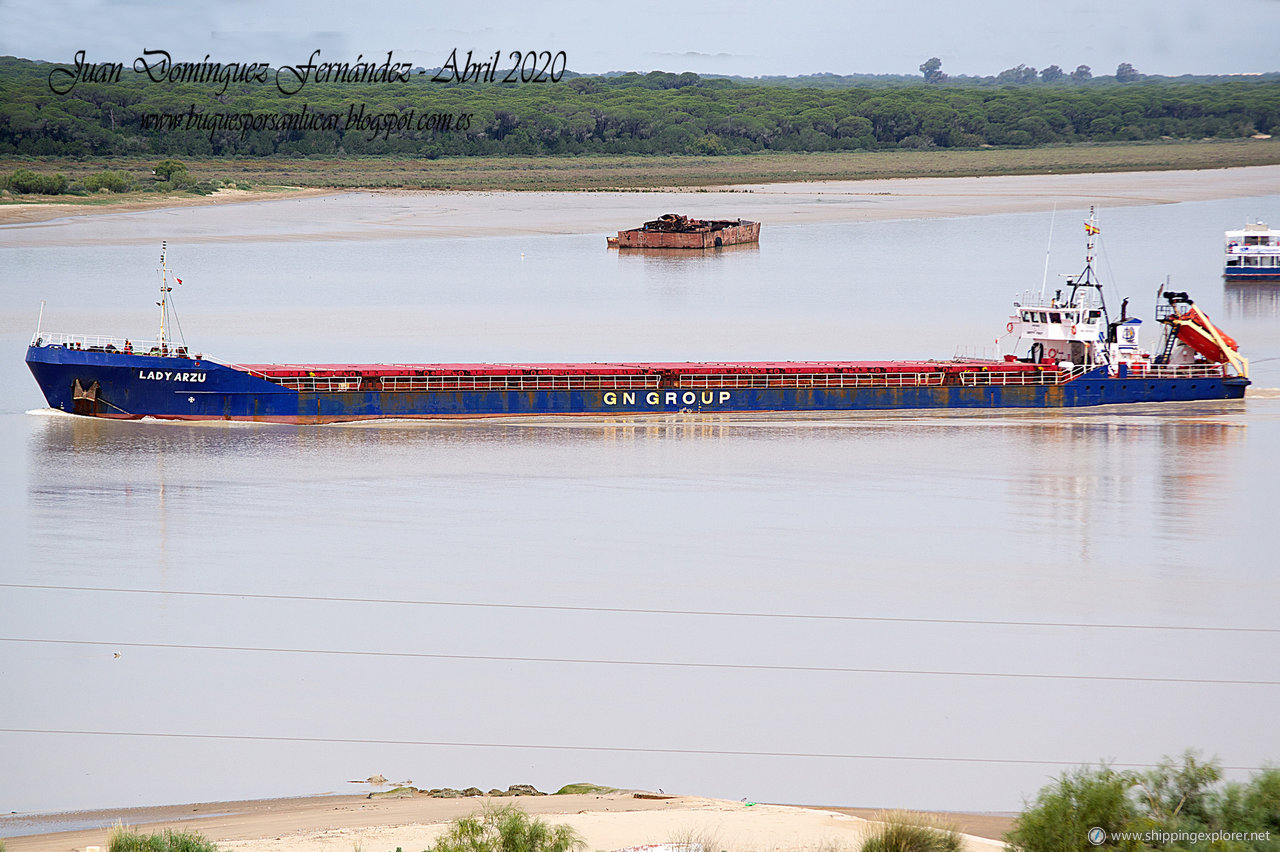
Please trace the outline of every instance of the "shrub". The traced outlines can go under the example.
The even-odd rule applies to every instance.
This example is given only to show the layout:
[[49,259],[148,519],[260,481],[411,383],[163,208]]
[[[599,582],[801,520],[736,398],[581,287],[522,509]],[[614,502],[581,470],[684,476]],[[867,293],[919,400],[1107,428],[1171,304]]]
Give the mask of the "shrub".
[[1004,837],[1012,848],[1029,852],[1084,852],[1094,848],[1087,837],[1092,828],[1101,828],[1111,836],[1118,832],[1137,830],[1138,811],[1130,793],[1140,780],[1134,773],[1116,772],[1105,766],[1095,770],[1087,767],[1066,772],[1054,783],[1042,789],[1033,804],[1020,815],[1015,828]]
[[130,191],[133,185],[132,178],[125,172],[107,170],[85,177],[83,182],[86,189],[90,192],[99,192],[103,190],[114,193],[122,193]]
[[573,852],[584,849],[586,845],[572,828],[565,826],[550,826],[541,820],[531,818],[527,813],[512,806],[486,809],[479,814],[456,819],[447,833],[436,841],[431,852]]
[[[1216,761],[1202,761],[1193,751],[1187,751],[1178,762],[1165,758],[1154,770],[1145,773],[1117,772],[1105,766],[1095,769],[1087,767],[1069,771],[1040,791],[1034,803],[1027,807],[1004,839],[1015,852],[1087,852],[1105,843],[1105,848],[1142,852],[1150,850],[1196,849],[1217,852],[1280,852],[1280,769],[1267,768],[1244,784],[1234,783],[1218,789],[1222,773]],[[1198,833],[1218,833],[1250,835],[1242,838],[1194,839]],[[1091,830],[1100,828],[1107,835],[1090,843]]]
[[61,174],[49,175],[41,174],[25,169],[17,169],[6,181],[7,188],[17,193],[33,194],[57,195],[66,192],[69,186],[69,181],[67,177]]
[[161,833],[142,835],[118,825],[111,833],[108,846],[108,852],[218,852],[216,845],[199,834],[167,830]]
[[940,823],[925,816],[900,812],[892,812],[880,820],[884,825],[862,843],[861,852],[960,852],[962,845],[961,837],[954,827]]

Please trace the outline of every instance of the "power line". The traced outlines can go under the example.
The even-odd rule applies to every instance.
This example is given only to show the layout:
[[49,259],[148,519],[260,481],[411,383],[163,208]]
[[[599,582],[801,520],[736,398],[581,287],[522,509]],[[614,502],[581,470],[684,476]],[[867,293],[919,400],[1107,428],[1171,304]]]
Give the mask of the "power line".
[[456,601],[228,592],[10,583],[0,583],[0,588],[52,591],[65,591],[265,600],[471,608],[614,614],[826,621],[849,622],[1090,629],[1168,631],[1194,631],[1259,634],[1280,634],[1280,627],[1249,627],[1193,625],[1164,625],[976,619],[874,616],[809,613],[779,613],[740,611],[694,610]]
[[[476,742],[359,738],[158,732],[21,728],[0,728],[0,733],[92,736],[266,742],[286,742],[355,745],[375,745],[565,751],[712,756],[856,760],[871,760],[1076,767],[1082,765],[1080,761],[1025,759],[810,752],[764,751],[550,744]],[[1108,762],[1108,766],[1131,768],[1158,768],[1159,764]],[[1251,766],[1220,766],[1224,770],[1259,771],[1265,767]]]
[[332,649],[245,646],[148,642],[113,642],[40,638],[0,637],[0,642],[133,648],[273,653],[494,662],[595,665],[820,673],[905,675],[1090,681],[1250,686],[1280,686],[1280,681],[1270,681],[1173,677],[1090,675],[852,667],[644,660],[519,656]]

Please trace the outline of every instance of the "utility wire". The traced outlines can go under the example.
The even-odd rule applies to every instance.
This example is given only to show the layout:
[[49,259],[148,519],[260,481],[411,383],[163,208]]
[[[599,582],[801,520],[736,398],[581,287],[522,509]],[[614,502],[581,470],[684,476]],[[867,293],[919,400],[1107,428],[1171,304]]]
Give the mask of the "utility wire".
[[[440,739],[385,739],[330,737],[276,737],[247,734],[170,733],[151,730],[84,730],[45,728],[0,728],[0,733],[39,734],[63,734],[86,737],[150,737],[170,739],[222,739],[226,741],[330,743],[334,745],[379,746],[418,746],[464,748],[499,748],[544,751],[586,751],[620,753],[639,753],[643,755],[705,755],[721,757],[802,757],[806,759],[839,760],[891,760],[945,762],[949,764],[996,764],[1034,766],[1080,766],[1080,760],[1022,760],[1011,757],[945,757],[914,755],[865,755],[858,753],[800,751],[752,751],[727,748],[656,748],[640,746],[572,746],[555,743],[493,742],[459,742]],[[1107,762],[1106,766],[1120,766],[1127,769],[1156,769],[1161,764],[1127,764],[1123,762]],[[1264,766],[1221,766],[1220,770],[1261,771]]]
[[645,660],[577,658],[355,650],[135,642],[113,642],[38,638],[0,637],[0,642],[152,649],[247,652],[496,662],[594,665],[795,672],[851,674],[872,674],[1094,681],[1246,686],[1280,686],[1280,681],[1269,681],[1175,677],[1091,675],[853,667]]
[[[880,760],[1075,767],[1081,765],[1079,761],[1032,759],[987,758],[874,754],[770,751],[640,747],[415,740],[360,738],[182,733],[165,732],[17,728],[0,728],[0,733],[130,737],[207,740],[410,746],[566,751],[714,756],[790,758],[851,760]],[[1108,766],[1131,768],[1157,768],[1160,764],[1107,762]],[[1253,766],[1221,766],[1224,770],[1259,771],[1265,767]]]
[[873,616],[808,613],[784,613],[563,605],[351,597],[131,588],[15,583],[0,583],[0,588],[130,594],[338,603],[385,604],[420,606],[614,614],[798,620],[884,623],[1122,630],[1183,631],[1263,634],[1280,634],[1280,627],[1260,627],[1134,624],[914,617]]

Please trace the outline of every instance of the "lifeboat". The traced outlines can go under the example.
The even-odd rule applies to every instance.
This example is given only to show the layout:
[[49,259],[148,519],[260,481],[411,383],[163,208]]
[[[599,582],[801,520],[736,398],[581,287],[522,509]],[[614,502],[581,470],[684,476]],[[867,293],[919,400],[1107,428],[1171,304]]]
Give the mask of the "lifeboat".
[[[1229,362],[1238,350],[1237,342],[1218,328],[1196,305],[1191,304],[1187,312],[1177,317],[1178,323],[1177,336],[1179,340],[1210,361],[1220,363]],[[1229,347],[1229,351],[1223,347]]]

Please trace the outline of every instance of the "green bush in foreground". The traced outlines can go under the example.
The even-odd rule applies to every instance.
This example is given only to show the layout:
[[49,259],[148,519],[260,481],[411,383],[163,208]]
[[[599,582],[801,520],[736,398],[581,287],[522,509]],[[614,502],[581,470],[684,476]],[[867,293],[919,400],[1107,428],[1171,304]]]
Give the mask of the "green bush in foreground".
[[573,852],[586,848],[586,843],[568,826],[551,826],[512,806],[499,808],[485,809],[481,814],[455,819],[447,834],[437,840],[431,852]]
[[962,845],[960,836],[954,828],[929,819],[925,816],[893,811],[880,820],[882,827],[864,841],[860,852],[960,852]]
[[108,845],[108,852],[218,852],[216,845],[199,834],[167,830],[161,833],[142,835],[118,825],[111,833]]
[[1177,762],[1166,758],[1157,768],[1145,773],[1086,767],[1068,771],[1042,790],[1018,818],[1015,828],[1004,839],[1015,852],[1089,852],[1099,849],[1145,852],[1152,850],[1202,850],[1206,852],[1280,852],[1280,769],[1266,768],[1245,783],[1221,784],[1221,771],[1216,761],[1203,762],[1190,750]]

